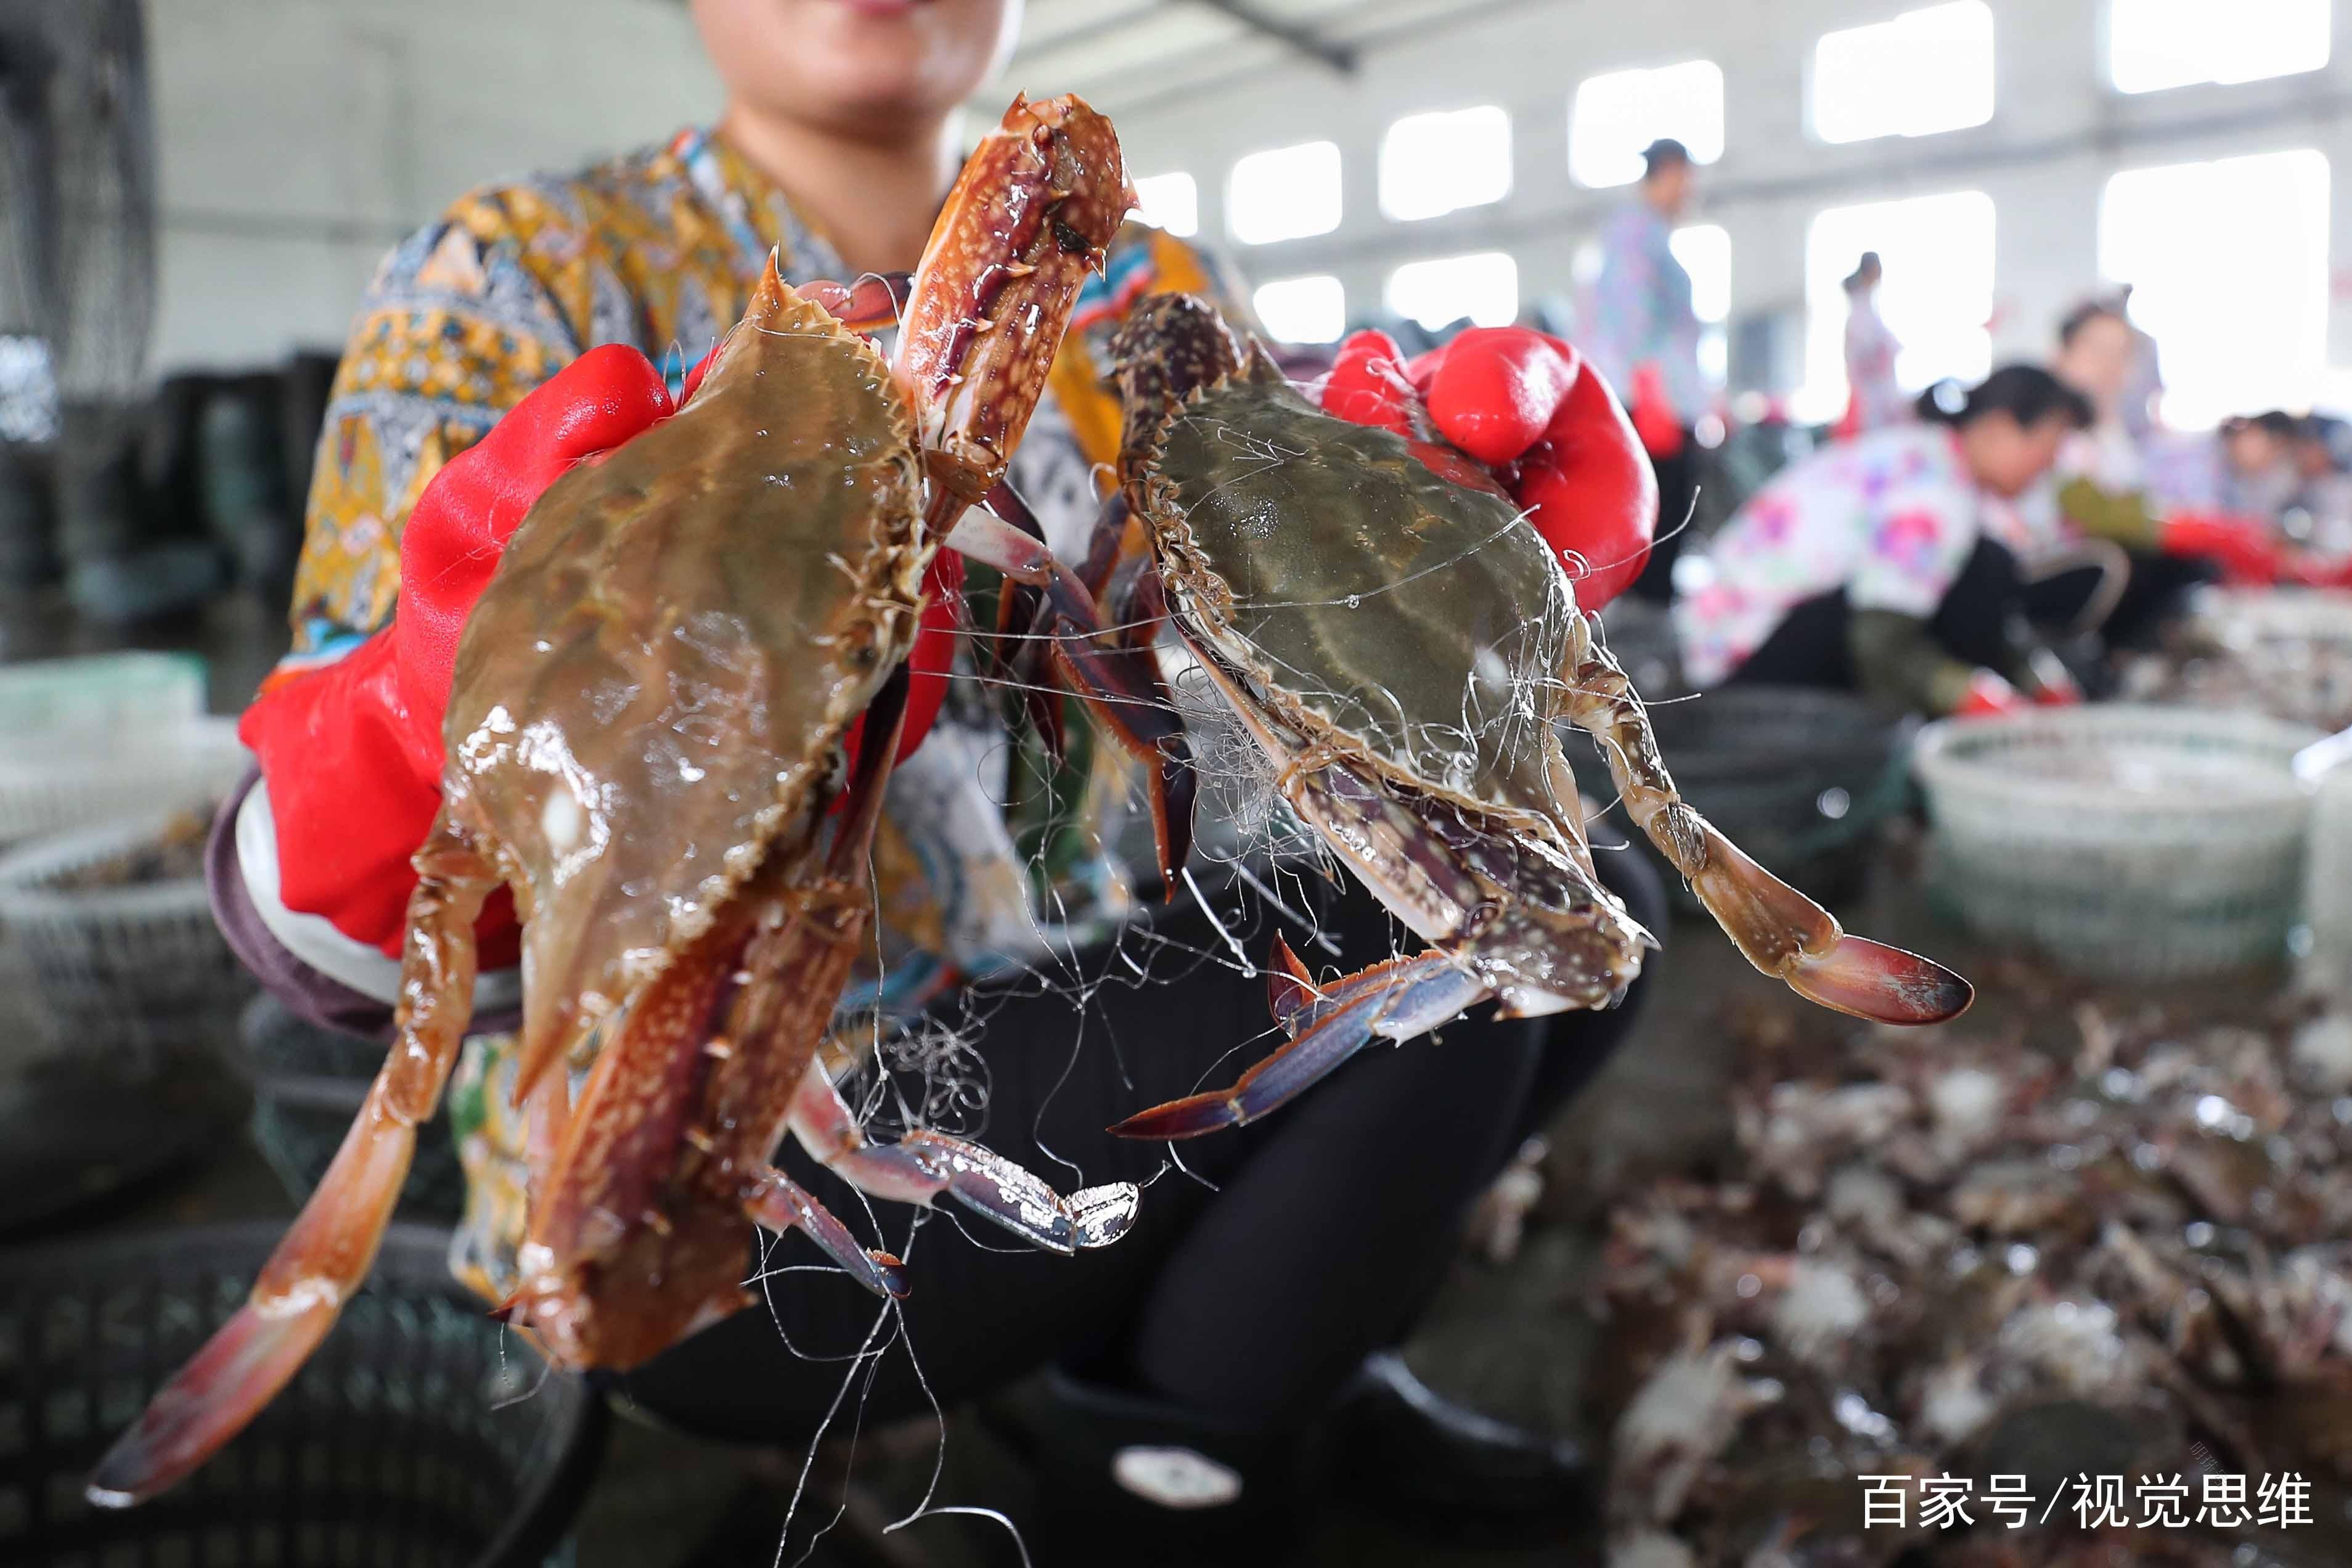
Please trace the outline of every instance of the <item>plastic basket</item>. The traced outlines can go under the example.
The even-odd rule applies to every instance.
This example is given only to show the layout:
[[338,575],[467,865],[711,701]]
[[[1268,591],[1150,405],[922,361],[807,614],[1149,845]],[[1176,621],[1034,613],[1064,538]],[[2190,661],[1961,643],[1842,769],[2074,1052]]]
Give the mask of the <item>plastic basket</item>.
[[1937,723],[1921,734],[1915,763],[1932,816],[1939,894],[1972,927],[1990,939],[2027,946],[2066,968],[2105,979],[2194,978],[2283,961],[2301,902],[2311,800],[2292,769],[2293,755],[2321,731],[2266,716],[2185,707],[2121,705]]
[[[2194,598],[2192,614],[2197,630],[2234,667],[2236,679],[2216,682],[2220,700],[2331,731],[2352,722],[2352,596],[2338,591],[2283,588],[2279,589],[2204,589]],[[2207,701],[2194,679],[2187,683],[2189,700]]]
[[[1654,703],[1648,710],[1662,756],[1682,795],[1736,843],[1780,876],[1822,902],[1838,902],[1860,890],[1872,859],[1877,826],[1908,801],[1907,750],[1914,725],[1886,717],[1856,696],[1821,689],[1734,686],[1678,702]],[[1657,861],[1681,907],[1694,913],[1701,908],[1680,878],[1657,857],[1619,805],[1610,812],[1614,828]]]
[[2293,587],[2263,589],[2203,589],[2194,598],[2191,613],[2208,635],[2228,647],[2252,641],[2321,641],[2352,646],[2352,598],[2340,591]]
[[92,823],[141,816],[219,797],[235,785],[250,765],[251,757],[237,740],[234,719],[195,717],[144,729],[95,733],[81,730],[12,733],[0,757],[0,844]]
[[[385,1043],[325,1029],[302,1020],[265,992],[250,1000],[240,1017],[237,1034],[239,1050],[255,1095],[250,1131],[265,1159],[296,1202],[306,1199],[323,1175],[384,1059]],[[419,1130],[417,1147],[398,1207],[405,1216],[454,1222],[465,1209],[466,1178],[445,1117],[438,1115]]]
[[206,666],[199,657],[182,654],[123,652],[43,660],[0,667],[0,734],[15,737],[75,732],[108,736],[173,726],[203,715]]
[[21,949],[32,999],[55,1043],[79,1051],[109,1051],[144,1066],[171,1051],[225,1043],[253,985],[213,922],[205,884],[200,877],[115,887],[73,889],[58,886],[73,873],[153,843],[170,821],[169,814],[34,840],[0,857],[0,933]]
[[0,1560],[16,1568],[105,1568],[116,1563],[216,1568],[521,1567],[556,1554],[603,1447],[604,1406],[579,1379],[549,1373],[523,1337],[506,1331],[448,1278],[445,1231],[394,1226],[367,1285],[302,1371],[224,1451],[178,1487],[130,1511],[94,1510],[80,1497],[88,1469],[159,1385],[241,1302],[282,1226],[268,1224],[207,1227],[14,1253],[0,1261]]

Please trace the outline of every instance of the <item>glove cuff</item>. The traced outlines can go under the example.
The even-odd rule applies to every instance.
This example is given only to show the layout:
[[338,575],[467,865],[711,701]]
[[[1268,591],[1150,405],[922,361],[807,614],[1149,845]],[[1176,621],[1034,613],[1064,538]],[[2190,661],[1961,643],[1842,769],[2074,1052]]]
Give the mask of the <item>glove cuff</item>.
[[304,673],[267,691],[245,714],[238,732],[257,757],[265,781],[278,865],[278,898],[289,911],[320,917],[352,940],[397,955],[404,929],[406,902],[416,879],[409,859],[428,831],[439,808],[437,755],[422,770],[399,691],[395,640],[381,632],[335,664]]

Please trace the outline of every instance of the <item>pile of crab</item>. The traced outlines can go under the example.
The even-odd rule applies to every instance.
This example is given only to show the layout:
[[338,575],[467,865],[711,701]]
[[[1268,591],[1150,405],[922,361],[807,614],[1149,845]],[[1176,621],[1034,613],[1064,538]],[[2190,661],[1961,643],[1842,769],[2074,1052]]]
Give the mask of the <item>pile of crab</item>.
[[[1735,1098],[1738,1148],[1722,1180],[1648,1184],[1613,1203],[1596,1303],[1604,1336],[1589,1396],[1597,1428],[1610,1433],[1610,1561],[1622,1568],[1883,1564],[2336,1563],[2352,1554],[2352,1018],[2304,1005],[2255,1026],[2178,1026],[2154,1007],[2121,1022],[2085,1004],[2071,1063],[2006,1039],[1874,1031],[1836,1045],[1801,1046],[1783,1022],[1767,1033]],[[2205,1476],[2245,1477],[2245,1528],[2200,1526]],[[1971,1523],[1921,1523],[1924,1478],[1965,1478]],[[2308,1480],[2308,1507],[2279,1507],[2260,1529],[2261,1477]],[[2084,1478],[2120,1477],[2121,1514],[2076,1511]],[[2032,1499],[2027,1524],[1985,1502],[1994,1477]],[[2141,1506],[2170,1484],[2185,1489],[2186,1531]],[[1889,1477],[1874,1521],[1864,1477]],[[1908,1499],[1901,1528],[1888,1522],[1895,1492]]]

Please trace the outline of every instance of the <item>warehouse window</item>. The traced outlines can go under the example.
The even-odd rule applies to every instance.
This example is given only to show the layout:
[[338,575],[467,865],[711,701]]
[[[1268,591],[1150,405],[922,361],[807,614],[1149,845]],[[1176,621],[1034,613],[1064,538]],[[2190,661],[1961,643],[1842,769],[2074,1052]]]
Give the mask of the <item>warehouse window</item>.
[[1695,60],[1654,68],[1622,70],[1588,78],[1575,89],[1570,110],[1569,153],[1570,174],[1582,185],[1600,187],[1625,184],[1641,177],[1641,151],[1656,139],[1670,138],[1682,142],[1698,163],[1710,163],[1721,156],[1725,142],[1723,75],[1713,61]]
[[2318,392],[2324,374],[2329,287],[2329,164],[2316,150],[2302,150],[2122,172],[2107,181],[2099,212],[2099,269],[2105,279],[2132,285],[2132,317],[2157,340],[2168,386],[2163,405],[2167,423],[2184,427],[2209,426],[2231,414],[2306,405]]
[[56,438],[58,419],[58,398],[47,342],[41,338],[21,334],[0,334],[0,441],[41,445]]
[[1824,142],[1848,142],[1886,136],[1919,136],[1979,125],[1991,119],[1994,101],[1993,18],[1983,0],[1956,0],[1899,14],[1886,22],[1824,34],[1816,44],[1810,86],[1812,131]]
[[1691,278],[1694,312],[1702,323],[1698,355],[1702,370],[1719,385],[1725,379],[1727,368],[1727,349],[1725,324],[1730,310],[1730,242],[1727,230],[1717,225],[1700,225],[1674,229],[1669,239],[1671,251]]
[[1807,346],[1805,384],[1794,402],[1799,418],[1828,422],[1843,413],[1847,396],[1843,344],[1848,301],[1842,284],[1865,250],[1881,256],[1885,275],[1875,300],[1882,317],[1903,347],[1896,364],[1897,377],[1906,388],[1918,388],[1945,376],[1979,380],[1990,369],[1990,321],[1994,291],[1994,205],[1983,192],[1965,192],[1825,209],[1814,217],[1809,232],[1806,255]]
[[1262,244],[1328,233],[1339,226],[1341,216],[1340,153],[1335,142],[1321,141],[1248,154],[1234,165],[1228,184],[1228,221],[1234,238],[1244,244]]
[[1497,106],[1484,106],[1454,111],[1418,114],[1399,119],[1389,127],[1382,140],[1379,167],[1380,205],[1386,217],[1400,221],[1422,219],[1498,201],[1509,193],[1512,176],[1510,124],[1507,112]]
[[1196,183],[1189,174],[1173,173],[1135,180],[1134,184],[1142,221],[1178,237],[1190,237],[1198,232],[1198,194]]
[[2138,93],[2200,83],[2231,84],[2317,69],[2327,64],[2331,50],[2331,0],[2235,0],[2225,5],[2211,0],[2111,0],[2107,37],[2110,79],[2119,92]]
[[1327,274],[1271,281],[1255,289],[1251,303],[1260,322],[1276,341],[1289,343],[1325,343],[1336,342],[1344,332],[1346,321],[1345,291],[1339,279]]
[[1673,231],[1669,240],[1671,251],[1692,279],[1694,311],[1703,322],[1721,323],[1729,312],[1730,247],[1727,232],[1718,225],[1688,226]]
[[1516,320],[1518,308],[1517,274],[1514,259],[1506,253],[1486,252],[1401,265],[1391,276],[1386,289],[1387,307],[1396,314],[1414,321],[1432,331],[1467,319],[1481,326],[1507,326]]

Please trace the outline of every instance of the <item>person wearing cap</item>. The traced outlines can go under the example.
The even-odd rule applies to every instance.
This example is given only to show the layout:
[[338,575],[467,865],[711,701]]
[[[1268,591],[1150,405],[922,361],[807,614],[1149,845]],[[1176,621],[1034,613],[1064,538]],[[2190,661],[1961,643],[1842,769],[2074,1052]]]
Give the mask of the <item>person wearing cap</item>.
[[1710,405],[1709,387],[1698,363],[1700,324],[1694,307],[1692,279],[1671,248],[1672,230],[1686,213],[1694,195],[1694,160],[1681,142],[1661,138],[1643,151],[1643,174],[1633,197],[1610,219],[1601,235],[1602,264],[1596,288],[1594,319],[1582,349],[1624,401],[1657,475],[1661,523],[1647,566],[1630,592],[1661,605],[1671,599],[1673,565],[1696,489],[1696,451],[1691,430]]

